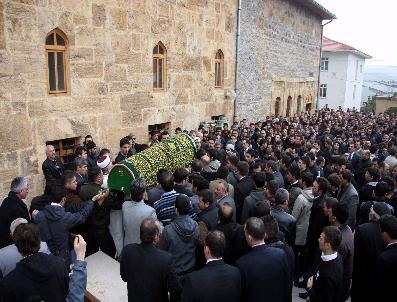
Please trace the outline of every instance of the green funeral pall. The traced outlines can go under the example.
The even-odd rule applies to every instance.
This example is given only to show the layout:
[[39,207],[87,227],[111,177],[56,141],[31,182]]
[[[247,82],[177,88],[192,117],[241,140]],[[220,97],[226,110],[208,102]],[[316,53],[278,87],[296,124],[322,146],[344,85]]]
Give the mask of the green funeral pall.
[[163,168],[173,172],[179,167],[183,167],[194,160],[196,151],[196,147],[194,142],[191,137],[185,134],[180,134],[157,144],[115,165],[109,173],[108,182],[109,189],[118,191],[129,192],[130,185],[133,179],[137,178],[141,178],[145,180],[148,186],[155,186],[157,181],[156,174],[159,169]]

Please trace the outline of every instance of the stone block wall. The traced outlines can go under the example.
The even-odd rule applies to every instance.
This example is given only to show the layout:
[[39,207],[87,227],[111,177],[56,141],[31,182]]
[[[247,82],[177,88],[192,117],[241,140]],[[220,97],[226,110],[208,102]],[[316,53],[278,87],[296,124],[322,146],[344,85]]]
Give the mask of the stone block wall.
[[287,99],[290,95],[295,102],[292,108],[296,108],[296,100],[300,94],[304,102],[301,108],[305,108],[306,102],[312,100],[314,109],[314,99],[316,95],[321,41],[321,19],[313,14],[306,8],[292,0],[252,0],[250,1],[242,1],[240,50],[238,67],[237,118],[247,117],[251,120],[259,120],[274,112],[274,103],[276,98],[280,97],[283,105],[281,114],[285,114]]
[[[31,184],[30,198],[43,192],[41,165],[45,158],[44,148],[47,141],[92,134],[98,145],[111,148],[113,154],[118,152],[119,139],[130,132],[136,133],[139,143],[147,142],[148,125],[170,122],[173,129],[178,126],[189,129],[196,128],[199,121],[208,119],[212,116],[225,114],[231,119],[233,115],[233,101],[225,98],[224,92],[234,87],[236,11],[238,1],[220,0],[28,0],[23,1],[5,0],[0,2],[0,123],[2,127],[0,134],[0,201],[8,191],[12,178],[18,175],[28,176]],[[69,94],[60,96],[50,96],[47,92],[45,41],[46,35],[56,27],[66,34],[68,41],[69,73]],[[167,48],[167,88],[165,92],[152,92],[152,49],[160,40]],[[225,56],[225,87],[221,90],[214,90],[214,68],[215,54],[220,48]]]

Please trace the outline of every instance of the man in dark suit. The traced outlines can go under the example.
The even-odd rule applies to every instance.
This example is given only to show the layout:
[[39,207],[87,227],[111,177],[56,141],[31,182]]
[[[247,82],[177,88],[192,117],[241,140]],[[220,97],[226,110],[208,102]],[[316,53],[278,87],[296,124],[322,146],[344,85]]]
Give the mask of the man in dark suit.
[[260,301],[265,300],[271,302],[283,302],[290,301],[289,292],[285,287],[290,281],[290,274],[287,259],[285,253],[280,249],[268,246],[264,243],[265,231],[264,223],[260,218],[252,217],[245,222],[245,235],[247,243],[252,249],[245,255],[236,262],[237,266],[240,270],[242,283],[242,301]]
[[141,224],[140,229],[140,234],[141,244],[130,244],[124,247],[122,254],[120,266],[120,274],[123,281],[127,282],[128,294],[128,301],[151,301],[155,302],[160,301],[168,301],[168,291],[172,300],[178,299],[180,292],[180,286],[172,262],[172,256],[167,252],[161,250],[154,246],[158,243],[160,231],[159,224],[154,218],[145,218]]
[[395,278],[397,271],[397,218],[391,215],[383,215],[380,220],[380,227],[383,239],[387,245],[379,257],[376,264],[376,280],[375,284],[374,293],[378,301],[388,301],[393,300],[392,296],[395,296]]
[[64,171],[63,163],[62,165],[60,158],[56,157],[54,146],[50,145],[46,145],[46,153],[47,157],[45,161],[44,161],[42,165],[42,170],[46,181],[45,190],[46,195],[51,193],[51,187],[58,185],[62,185],[61,182],[61,177]]
[[310,302],[333,302],[342,301],[340,292],[343,280],[343,265],[341,256],[336,252],[339,248],[342,238],[340,230],[334,226],[328,226],[323,229],[319,239],[319,245],[322,252],[321,260],[313,276],[309,278],[307,285],[309,292]]
[[287,190],[280,187],[276,192],[275,197],[275,205],[271,207],[271,215],[276,219],[279,226],[280,231],[284,234],[285,240],[291,247],[295,243],[296,223],[296,219],[290,214],[288,208],[289,194]]
[[371,296],[373,281],[376,269],[376,262],[378,257],[384,248],[385,244],[382,239],[379,223],[379,220],[383,215],[390,214],[390,209],[383,203],[377,203],[371,208],[370,215],[370,222],[358,226],[354,234],[354,247],[353,270],[352,281],[351,298],[353,302],[358,301],[372,301]]
[[195,302],[193,301],[208,302],[227,302],[240,301],[241,289],[241,279],[239,270],[235,267],[225,264],[222,257],[225,250],[226,242],[225,235],[220,231],[214,230],[216,231],[210,231],[205,239],[204,253],[207,261],[206,266],[200,270],[192,273],[187,276],[184,283],[184,287],[182,293],[182,301]]
[[234,198],[236,209],[236,216],[237,222],[241,222],[241,215],[243,207],[244,200],[251,192],[255,187],[255,183],[249,175],[248,177],[249,171],[249,167],[248,163],[244,161],[240,161],[237,165],[237,177],[238,181],[235,187]]
[[0,207],[0,249],[13,243],[10,233],[10,226],[13,221],[18,218],[23,218],[30,222],[30,216],[26,205],[22,199],[25,199],[28,193],[29,189],[28,180],[24,177],[17,177],[12,180],[11,185],[10,191],[7,198],[5,198]]

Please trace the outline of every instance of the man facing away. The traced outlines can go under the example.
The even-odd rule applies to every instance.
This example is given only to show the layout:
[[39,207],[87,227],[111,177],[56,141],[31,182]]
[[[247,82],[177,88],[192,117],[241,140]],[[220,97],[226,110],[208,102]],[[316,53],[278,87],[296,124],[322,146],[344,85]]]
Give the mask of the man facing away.
[[257,301],[284,302],[288,300],[289,291],[285,289],[285,285],[290,283],[290,274],[286,256],[283,250],[276,248],[267,246],[264,241],[265,231],[264,223],[260,218],[252,217],[245,222],[245,235],[247,243],[252,249],[245,255],[236,262],[241,274],[242,284],[242,301]]
[[207,261],[205,267],[198,271],[192,273],[187,276],[184,283],[184,287],[182,293],[182,301],[192,302],[196,301],[219,302],[225,301],[226,302],[240,301],[241,289],[241,280],[240,273],[238,269],[225,263],[222,258],[226,245],[225,235],[220,231],[210,231],[205,239],[204,254]]
[[120,266],[120,275],[124,282],[127,282],[128,294],[128,302],[138,301],[157,302],[168,301],[168,291],[170,294],[171,300],[175,300],[179,295],[180,291],[180,287],[176,273],[174,268],[171,254],[160,249],[155,246],[159,241],[160,235],[160,225],[154,218],[145,218],[140,225],[140,237],[141,243],[130,244],[124,247],[122,254]]

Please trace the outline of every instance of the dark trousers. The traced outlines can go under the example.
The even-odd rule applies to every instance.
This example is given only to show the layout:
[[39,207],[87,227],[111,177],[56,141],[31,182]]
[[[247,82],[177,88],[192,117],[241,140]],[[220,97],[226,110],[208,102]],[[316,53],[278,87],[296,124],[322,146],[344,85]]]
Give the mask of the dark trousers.
[[109,229],[91,230],[89,229],[87,232],[87,240],[86,238],[87,245],[86,256],[92,255],[101,249],[102,253],[103,252],[114,259],[116,251],[113,239],[108,230]]
[[294,277],[295,279],[299,279],[305,271],[306,269],[306,259],[305,246],[295,245],[294,244],[293,249],[295,256],[295,266]]

